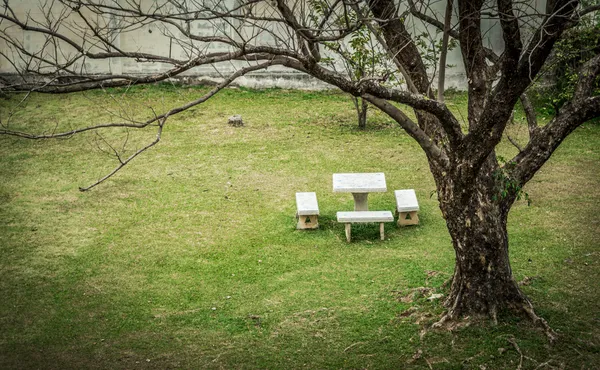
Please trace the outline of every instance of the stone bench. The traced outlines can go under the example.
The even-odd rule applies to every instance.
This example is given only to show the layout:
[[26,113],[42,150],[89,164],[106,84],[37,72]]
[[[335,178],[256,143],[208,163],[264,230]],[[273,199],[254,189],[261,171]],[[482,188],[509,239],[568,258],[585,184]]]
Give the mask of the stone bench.
[[398,217],[398,226],[412,225],[416,225],[420,222],[417,214],[419,210],[419,206],[414,189],[405,189],[403,190],[395,190],[395,195],[397,207],[396,214]]
[[348,243],[351,241],[351,223],[380,223],[380,234],[381,240],[384,240],[384,222],[394,222],[394,217],[390,211],[353,211],[349,212],[337,212],[337,221],[341,223],[345,223],[345,232]]
[[316,229],[319,227],[318,222],[319,209],[316,194],[315,192],[297,192],[296,195],[296,199],[297,211],[296,216],[298,220],[297,229]]

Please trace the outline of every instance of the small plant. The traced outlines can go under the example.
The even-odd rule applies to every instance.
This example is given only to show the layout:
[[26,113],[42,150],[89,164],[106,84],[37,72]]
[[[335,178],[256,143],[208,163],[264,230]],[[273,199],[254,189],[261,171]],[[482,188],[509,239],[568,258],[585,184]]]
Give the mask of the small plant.
[[496,201],[503,199],[512,194],[515,194],[517,200],[521,200],[523,198],[527,201],[527,205],[531,206],[531,200],[528,193],[523,190],[522,185],[518,183],[515,179],[510,176],[511,171],[515,168],[515,163],[511,161],[507,161],[504,157],[498,155],[498,161],[503,164],[499,169],[494,172],[494,177],[497,188],[496,187],[497,192],[492,196],[492,200]]

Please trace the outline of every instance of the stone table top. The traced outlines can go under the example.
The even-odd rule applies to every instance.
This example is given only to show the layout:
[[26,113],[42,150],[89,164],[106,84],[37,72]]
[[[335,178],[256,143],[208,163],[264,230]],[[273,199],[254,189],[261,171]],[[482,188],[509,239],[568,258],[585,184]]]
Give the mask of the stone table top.
[[340,173],[338,174],[333,174],[333,192],[340,192],[363,193],[378,192],[385,192],[387,189],[384,173]]

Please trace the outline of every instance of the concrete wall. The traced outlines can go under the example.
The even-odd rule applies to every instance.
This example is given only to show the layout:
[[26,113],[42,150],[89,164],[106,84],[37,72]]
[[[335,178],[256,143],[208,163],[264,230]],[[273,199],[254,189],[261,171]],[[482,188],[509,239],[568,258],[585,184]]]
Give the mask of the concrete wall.
[[[158,26],[154,24],[135,24],[128,26],[123,32],[107,33],[105,36],[114,40],[114,44],[123,50],[150,53],[180,59],[189,59],[190,53],[226,51],[220,44],[214,43],[203,44],[197,42],[186,44],[178,41],[184,39],[179,31],[173,27]],[[295,71],[276,66],[263,71],[250,74],[235,81],[240,85],[254,87],[307,88],[312,89],[327,88],[326,84],[315,80]],[[116,74],[143,75],[161,72],[170,67],[166,64],[151,62],[137,62],[133,59],[115,58],[110,60],[100,60],[82,59],[73,64],[71,68],[84,73],[97,74]],[[16,27],[10,27],[5,20],[0,26],[7,34],[20,42],[28,52],[46,55],[50,58],[56,57],[55,48],[47,43],[45,36],[31,32],[24,32]],[[229,62],[211,66],[199,66],[181,74],[182,79],[191,83],[209,79],[218,80],[222,74],[226,74],[245,64],[244,62]],[[466,81],[460,52],[457,48],[448,54],[448,63],[454,66],[447,70],[446,88],[465,89]],[[234,35],[234,25],[219,21],[207,22],[191,22],[190,27],[193,32],[200,35]],[[0,56],[0,73],[13,73],[15,64],[21,67],[28,62],[9,49],[4,41],[0,39],[0,51],[5,57]],[[482,28],[485,32],[485,42],[487,46],[500,51],[504,47],[501,32],[495,21],[483,20]],[[25,19],[27,14],[36,19],[42,19],[37,0],[9,1],[19,17]],[[245,35],[256,34],[256,42],[275,44],[279,43],[268,34],[255,29],[243,28],[238,31]],[[114,17],[106,15],[94,15],[89,13],[85,15],[97,23],[118,26]],[[420,33],[427,30],[432,34],[437,34],[433,28],[427,27],[419,20],[414,20],[409,27],[413,33]],[[70,35],[79,43],[89,46],[92,39],[84,35],[64,29]],[[59,59],[66,60],[76,52],[71,47],[63,44],[61,48],[64,55],[59,55]],[[432,9],[443,15],[446,1],[432,2]],[[65,10],[60,4],[52,7],[52,12],[57,17]],[[263,7],[254,11],[268,12],[269,3],[264,3]],[[146,6],[150,7],[156,1],[144,0]],[[83,24],[76,16],[71,16],[76,23]],[[278,30],[279,34],[285,37],[284,31]],[[228,0],[230,7],[235,0]],[[100,49],[92,47],[93,52]],[[540,6],[536,0],[534,6]]]

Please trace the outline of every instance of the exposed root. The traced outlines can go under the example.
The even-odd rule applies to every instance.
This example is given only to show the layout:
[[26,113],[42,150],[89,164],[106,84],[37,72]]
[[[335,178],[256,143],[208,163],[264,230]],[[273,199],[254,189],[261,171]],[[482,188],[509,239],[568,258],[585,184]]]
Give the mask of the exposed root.
[[465,364],[466,364],[474,359],[475,359],[480,356],[484,354],[484,351],[482,351],[477,354],[462,361],[463,366]]
[[447,279],[441,284],[440,289],[445,289],[451,286],[451,284],[453,280],[453,276]]
[[431,364],[427,358],[423,357],[423,358],[427,364],[429,368],[429,369],[433,370],[433,368]]
[[507,338],[508,342],[512,344],[516,351],[519,353],[520,357],[519,364],[517,368],[517,370],[523,369],[522,368],[522,367],[524,356],[522,352],[516,342],[514,338]]
[[531,303],[515,284],[517,291],[506,303],[500,300],[501,306],[496,305],[499,302],[492,302],[488,303],[487,310],[482,312],[473,312],[473,310],[465,309],[463,299],[464,287],[461,286],[455,294],[450,294],[444,303],[447,308],[446,312],[437,322],[432,325],[433,329],[445,328],[451,330],[465,325],[465,321],[459,321],[460,317],[471,318],[470,322],[476,319],[490,319],[494,325],[498,325],[498,311],[499,307],[503,307],[512,308],[516,313],[523,314],[531,321],[533,325],[542,328],[550,343],[556,342],[558,337],[556,333],[543,318],[539,317],[535,312]]
[[448,313],[447,313],[443,315],[441,319],[432,325],[432,328],[435,329],[443,328],[447,323],[453,320],[453,317]]
[[446,313],[438,322],[434,323],[431,327],[433,329],[443,329],[451,331],[469,326],[471,322],[472,317],[467,316],[463,320],[459,320],[455,317],[448,313]]
[[540,326],[544,331],[549,341],[553,343],[557,340],[558,336],[555,331],[551,328],[545,320],[537,315],[534,311],[532,305],[527,300],[526,303],[521,307],[522,309],[530,319],[534,325]]
[[540,369],[546,367],[555,368],[550,365],[550,363],[554,360],[549,360],[545,362],[538,365],[534,370]]
[[497,309],[495,305],[491,307],[490,311],[490,315],[494,325],[496,326],[498,325],[497,314]]
[[554,360],[551,359],[545,362],[541,363],[536,360],[535,359],[525,355],[520,348],[517,343],[514,337],[510,336],[512,337],[506,338],[509,343],[511,343],[511,344],[520,356],[519,364],[517,368],[517,370],[518,370],[522,369],[524,360],[528,360],[534,364],[535,365],[537,365],[534,370],[540,369],[546,367],[553,369],[555,368],[549,364]]
[[[542,328],[549,341],[553,343],[558,339],[558,335],[556,333],[543,318],[539,317],[534,311],[530,303],[528,301],[520,306],[520,310],[525,313],[534,325]],[[430,327],[433,329],[439,329],[443,328],[450,330],[469,325],[469,322],[465,321],[460,321],[457,319],[462,315],[455,310],[450,309],[435,323]],[[490,310],[487,317],[492,320],[494,325],[498,325],[497,313],[497,309],[494,305]],[[485,316],[473,315],[469,316],[465,316],[465,320],[471,318],[469,321],[481,319],[485,319]]]

